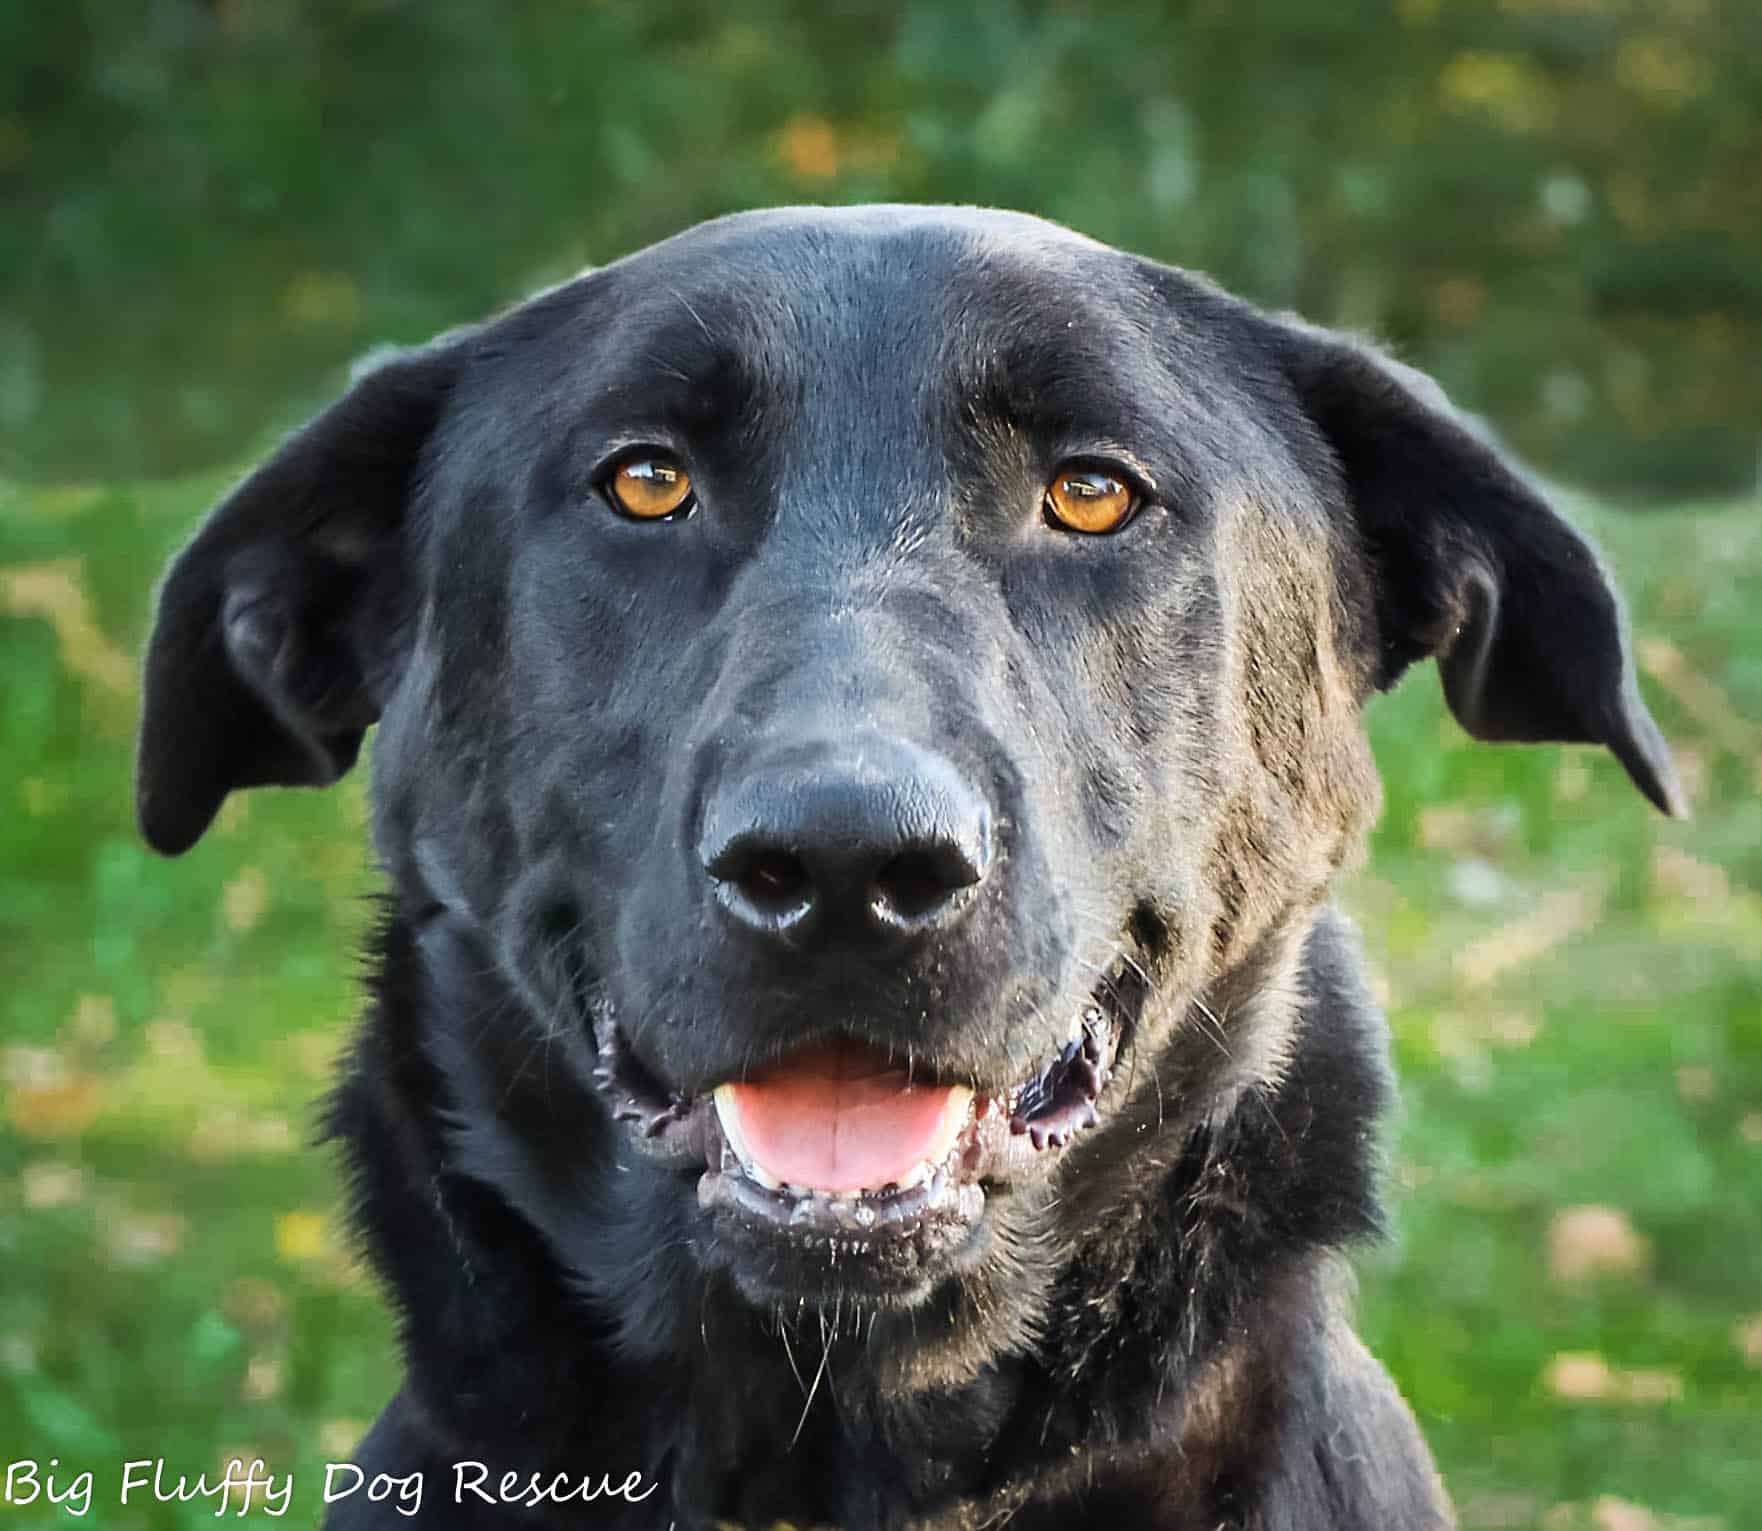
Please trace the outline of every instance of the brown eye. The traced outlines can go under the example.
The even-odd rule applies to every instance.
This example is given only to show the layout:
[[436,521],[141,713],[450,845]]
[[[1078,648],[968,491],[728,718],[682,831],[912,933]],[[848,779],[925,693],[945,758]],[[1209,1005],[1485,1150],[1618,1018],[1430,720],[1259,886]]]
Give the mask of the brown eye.
[[674,459],[664,455],[635,455],[620,462],[606,482],[606,491],[616,507],[630,517],[643,520],[658,520],[687,511],[692,507],[694,495],[691,478]]
[[1050,523],[1061,528],[1085,534],[1098,535],[1117,531],[1129,520],[1137,507],[1138,497],[1130,484],[1102,469],[1075,464],[1067,464],[1059,468],[1047,486],[1043,512]]

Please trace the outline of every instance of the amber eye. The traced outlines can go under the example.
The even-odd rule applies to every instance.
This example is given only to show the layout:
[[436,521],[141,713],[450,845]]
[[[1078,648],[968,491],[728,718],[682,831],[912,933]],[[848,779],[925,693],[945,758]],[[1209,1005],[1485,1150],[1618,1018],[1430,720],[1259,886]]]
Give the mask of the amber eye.
[[643,520],[657,520],[689,511],[693,504],[694,492],[690,477],[675,459],[661,454],[636,454],[620,462],[605,482],[606,491],[616,507],[630,517]]
[[1064,464],[1056,471],[1045,492],[1044,513],[1050,523],[1061,528],[1085,534],[1097,535],[1118,531],[1137,509],[1138,495],[1128,483],[1104,469],[1081,464]]

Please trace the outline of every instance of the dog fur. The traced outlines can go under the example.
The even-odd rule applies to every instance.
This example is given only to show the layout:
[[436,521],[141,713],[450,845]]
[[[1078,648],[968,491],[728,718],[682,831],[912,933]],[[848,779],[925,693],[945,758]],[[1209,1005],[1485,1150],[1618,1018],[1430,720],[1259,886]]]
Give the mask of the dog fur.
[[[372,829],[390,887],[372,950],[371,1004],[328,1114],[351,1176],[353,1221],[398,1307],[407,1375],[357,1455],[366,1471],[446,1477],[465,1458],[517,1476],[644,1473],[650,1496],[518,1509],[428,1501],[419,1525],[1117,1527],[1315,1531],[1449,1525],[1445,1497],[1405,1404],[1351,1331],[1341,1252],[1378,1232],[1377,1130],[1390,1093],[1385,1032],[1330,894],[1380,805],[1360,709],[1417,660],[1436,658],[1453,712],[1479,738],[1601,743],[1666,812],[1682,804],[1665,748],[1636,691],[1618,604],[1591,550],[1422,378],[1350,339],[1251,308],[1201,279],[1016,213],[889,207],[762,211],[703,225],[374,368],[232,492],[171,567],[147,658],[137,806],[147,841],[173,855],[195,843],[230,790],[335,782],[375,722]],[[792,1235],[698,1203],[703,1164],[662,1158],[613,1113],[595,1072],[610,1038],[681,1103],[812,1037],[858,1036],[944,1078],[1000,1092],[1057,1052],[1084,1004],[1116,1003],[1126,974],[1134,992],[1096,1122],[987,1194],[982,1217],[938,1242]],[[991,867],[959,920],[909,943],[754,940],[720,915],[698,851],[707,801],[851,767],[858,745],[873,759],[937,759],[983,803]],[[1142,508],[1113,536],[1077,536],[1040,518],[1042,485],[1070,459],[1108,464],[1138,487]],[[688,519],[636,525],[605,502],[604,464],[638,446],[688,461],[699,498]],[[336,1531],[409,1524],[394,1504],[351,1497],[332,1510]]]

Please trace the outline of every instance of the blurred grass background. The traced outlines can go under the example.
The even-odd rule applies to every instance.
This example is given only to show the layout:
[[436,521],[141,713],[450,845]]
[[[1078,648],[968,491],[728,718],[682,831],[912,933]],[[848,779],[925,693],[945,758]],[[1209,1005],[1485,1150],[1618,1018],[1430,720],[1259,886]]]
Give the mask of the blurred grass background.
[[[1366,1334],[1414,1402],[1470,1527],[1732,1531],[1762,1523],[1762,514],[1753,493],[1762,428],[1762,9],[1746,0],[1416,0],[1115,6],[743,5],[195,0],[0,8],[0,851],[0,1456],[99,1467],[153,1455],[192,1473],[241,1453],[302,1474],[293,1521],[315,1519],[318,1463],[345,1455],[394,1384],[390,1321],[336,1234],[333,1169],[307,1142],[312,1110],[355,1007],[353,946],[375,878],[362,853],[361,788],[236,800],[190,858],[159,863],[135,841],[127,801],[137,653],[156,571],[216,493],[374,342],[415,340],[705,215],[776,200],[939,199],[1014,204],[1215,275],[1251,296],[1391,338],[1548,471],[1599,493],[1570,503],[1632,594],[1644,681],[1689,780],[1697,818],[1663,824],[1598,753],[1472,747],[1445,717],[1429,672],[1371,710],[1389,806],[1350,891],[1395,1025],[1405,1107],[1392,1151],[1398,1236],[1361,1263]],[[87,1525],[171,1528],[208,1523],[211,1505],[120,1513],[103,1486]],[[0,1511],[7,1525],[66,1525],[41,1509]]]

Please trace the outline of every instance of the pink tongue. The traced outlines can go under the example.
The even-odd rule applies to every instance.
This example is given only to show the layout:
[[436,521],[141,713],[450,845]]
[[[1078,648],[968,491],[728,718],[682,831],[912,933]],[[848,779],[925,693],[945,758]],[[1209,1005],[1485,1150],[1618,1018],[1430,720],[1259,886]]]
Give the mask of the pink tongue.
[[935,1142],[953,1091],[947,1086],[908,1084],[905,1070],[889,1065],[881,1053],[857,1043],[836,1043],[795,1053],[747,1083],[732,1085],[741,1134],[752,1158],[775,1178],[790,1185],[828,1191],[859,1188],[874,1189],[900,1180],[928,1155]]

